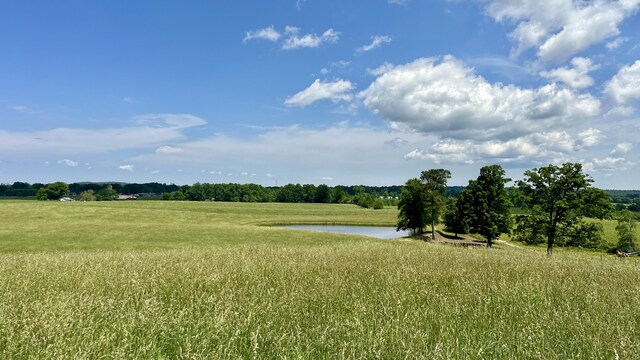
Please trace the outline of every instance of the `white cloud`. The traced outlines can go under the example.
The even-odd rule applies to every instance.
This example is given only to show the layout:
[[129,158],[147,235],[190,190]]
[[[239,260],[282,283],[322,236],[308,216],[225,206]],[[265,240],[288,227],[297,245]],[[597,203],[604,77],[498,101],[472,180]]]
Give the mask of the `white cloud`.
[[627,170],[632,163],[626,159],[622,157],[608,157],[604,158],[595,158],[590,161],[583,162],[583,165],[586,171],[608,172],[623,171]]
[[380,35],[376,35],[376,36],[371,37],[372,42],[370,44],[357,48],[356,51],[358,53],[367,52],[375,49],[380,47],[381,46],[386,44],[390,44],[392,41],[391,37],[387,36]]
[[631,151],[633,147],[632,143],[627,142],[617,143],[614,149],[611,153],[612,154],[618,154],[618,153],[622,154],[627,153]]
[[552,131],[532,134],[504,141],[498,140],[481,141],[469,139],[465,140],[445,139],[438,141],[428,149],[415,149],[404,155],[405,159],[412,159],[429,160],[439,164],[443,163],[454,164],[468,164],[493,162],[508,163],[522,163],[547,162],[552,159],[575,154],[586,144],[576,142],[570,134],[564,131]]
[[161,154],[174,154],[179,153],[183,151],[183,149],[178,147],[165,146],[161,146],[156,149],[155,152]]
[[599,129],[590,128],[578,133],[578,137],[583,145],[588,147],[596,145],[602,141],[605,135]]
[[504,140],[532,133],[567,127],[599,114],[600,102],[589,94],[581,94],[569,89],[550,84],[534,89],[525,89],[514,86],[488,82],[451,56],[446,56],[441,61],[431,58],[423,58],[402,66],[397,66],[381,75],[365,90],[358,95],[369,110],[390,123],[391,127],[397,129],[405,127],[427,133],[436,133],[443,137],[463,139],[497,139]]
[[406,4],[411,1],[409,0],[387,0],[387,1],[389,4],[402,5]]
[[598,69],[599,65],[594,65],[590,59],[581,57],[572,58],[571,64],[574,66],[570,68],[566,67],[557,68],[552,70],[539,72],[541,76],[555,82],[562,82],[575,89],[581,89],[589,87],[593,85],[594,81],[588,74],[592,71]]
[[123,165],[119,166],[119,169],[122,170],[132,172],[135,170],[135,166],[130,164],[125,164],[127,165]]
[[517,24],[510,36],[518,44],[513,50],[514,55],[518,55],[532,48],[537,48],[537,53],[541,60],[562,61],[574,54],[603,41],[619,34],[619,25],[628,17],[635,13],[640,4],[640,0],[625,0],[621,1],[603,0],[594,1],[548,0],[531,1],[525,0],[493,0],[485,1],[481,0],[486,6],[487,13],[497,21],[510,21]]
[[254,39],[260,39],[274,42],[278,41],[281,36],[279,32],[275,30],[273,26],[270,26],[265,28],[253,31],[249,31],[245,33],[245,37],[243,39],[243,43]]
[[371,69],[367,68],[367,73],[371,75],[378,76],[379,76],[393,69],[394,67],[395,66],[387,62],[374,69]]
[[99,129],[65,128],[27,132],[0,130],[0,155],[9,154],[20,156],[27,156],[35,154],[55,154],[63,156],[76,156],[80,154],[95,154],[121,150],[142,149],[151,147],[156,148],[165,144],[185,140],[184,129],[194,126],[206,124],[204,120],[195,116],[186,114],[153,114],[136,117],[132,120],[136,125],[127,127]]
[[627,37],[619,37],[611,41],[606,44],[606,48],[611,51],[616,49],[629,40],[629,38]]
[[349,92],[354,88],[354,84],[348,81],[339,79],[333,82],[321,82],[318,78],[307,88],[299,92],[285,100],[285,105],[303,107],[307,106],[317,101],[325,99],[329,99],[335,102],[340,101],[350,101],[354,96]]
[[155,170],[151,171],[151,174],[158,174],[161,172],[158,170]]
[[618,106],[629,106],[640,99],[640,59],[631,65],[621,68],[605,85],[604,93]]
[[282,46],[283,49],[288,50],[308,47],[309,48],[315,48],[324,43],[334,43],[338,41],[340,33],[330,29],[326,30],[322,35],[311,34],[307,34],[300,36],[298,35],[299,29],[289,26],[287,32],[289,36],[284,42]]
[[320,178],[321,180],[326,181],[333,181],[334,179],[332,177],[324,176]]
[[64,160],[60,160],[56,163],[63,165],[65,165],[69,167],[76,167],[78,166],[78,162],[72,160],[66,159],[62,159]]

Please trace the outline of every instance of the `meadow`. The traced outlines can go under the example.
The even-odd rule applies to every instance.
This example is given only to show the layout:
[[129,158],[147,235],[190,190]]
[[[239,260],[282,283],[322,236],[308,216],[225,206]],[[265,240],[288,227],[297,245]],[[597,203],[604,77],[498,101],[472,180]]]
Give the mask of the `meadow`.
[[300,358],[567,359],[603,358],[640,359],[640,261],[562,250],[547,258],[543,249],[501,245],[494,249],[468,249],[408,240],[378,240],[356,236],[281,229],[267,226],[277,224],[333,224],[394,225],[396,209],[371,210],[349,205],[219,203],[205,202],[131,202],[77,203],[0,201],[0,358],[195,358]]

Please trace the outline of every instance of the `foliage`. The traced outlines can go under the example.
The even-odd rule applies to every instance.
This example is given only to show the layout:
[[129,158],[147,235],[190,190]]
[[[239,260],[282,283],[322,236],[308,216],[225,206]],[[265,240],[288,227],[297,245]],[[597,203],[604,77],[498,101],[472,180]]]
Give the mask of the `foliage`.
[[425,207],[427,208],[425,221],[431,224],[432,239],[435,239],[435,224],[439,222],[445,211],[446,207],[446,188],[447,180],[451,178],[451,174],[450,171],[443,169],[430,169],[421,173],[420,179],[423,185]]
[[93,190],[87,190],[80,193],[78,200],[81,201],[96,201],[97,199],[95,195]]
[[97,201],[111,201],[117,198],[118,194],[116,190],[108,188],[104,188],[96,193],[95,196]]
[[397,230],[409,230],[414,234],[422,234],[427,223],[427,211],[425,198],[426,196],[422,182],[418,179],[413,178],[408,180],[403,188],[398,207],[398,219]]
[[467,189],[462,192],[458,201],[460,212],[458,215],[462,224],[467,224],[471,232],[480,234],[487,240],[487,247],[492,247],[494,240],[504,233],[510,233],[512,223],[510,209],[511,207],[510,198],[505,188],[505,184],[512,180],[504,177],[505,172],[500,165],[482,166],[478,179],[469,181]]
[[588,187],[582,195],[583,205],[581,211],[581,215],[587,217],[597,219],[602,219],[609,218],[614,208],[613,205],[611,196],[606,191],[592,187]]
[[[601,213],[599,207],[606,205],[601,201],[588,207],[586,205],[590,195],[596,194],[590,190],[590,184],[593,180],[587,175],[583,173],[581,163],[566,163],[561,166],[550,165],[536,169],[526,171],[524,181],[518,181],[518,187],[524,202],[535,219],[529,222],[543,224],[543,232],[547,241],[547,253],[551,255],[555,243],[558,237],[577,235],[572,231],[572,226],[579,223],[584,213],[588,212],[595,213]],[[598,200],[604,200],[600,196]]]
[[197,182],[191,186],[187,191],[186,194],[186,198],[191,201],[204,201],[207,199],[207,195],[204,187],[198,182]]
[[56,182],[44,187],[38,189],[36,196],[38,200],[57,200],[65,196],[69,193],[69,187],[66,183],[62,182]]
[[456,237],[461,233],[470,233],[470,226],[471,202],[465,198],[469,197],[469,192],[464,192],[460,192],[457,199],[450,198],[448,199],[447,210],[444,216],[444,223],[447,231],[454,232]]
[[617,249],[624,252],[631,252],[638,251],[637,239],[636,232],[636,217],[633,213],[629,211],[624,211],[618,219],[618,223],[616,227],[616,232],[617,230],[619,240],[617,245]]

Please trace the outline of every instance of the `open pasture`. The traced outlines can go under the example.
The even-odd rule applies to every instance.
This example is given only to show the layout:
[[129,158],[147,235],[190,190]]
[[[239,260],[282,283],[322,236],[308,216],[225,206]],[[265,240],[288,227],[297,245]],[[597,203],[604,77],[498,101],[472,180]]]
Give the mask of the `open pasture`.
[[542,359],[592,358],[640,358],[640,265],[638,261],[560,251],[550,258],[536,249],[503,246],[495,250],[455,248],[416,241],[376,240],[355,236],[298,231],[266,227],[269,223],[394,225],[396,209],[377,211],[342,205],[150,202],[114,203],[1,202],[0,211],[0,358],[257,358],[519,358]]

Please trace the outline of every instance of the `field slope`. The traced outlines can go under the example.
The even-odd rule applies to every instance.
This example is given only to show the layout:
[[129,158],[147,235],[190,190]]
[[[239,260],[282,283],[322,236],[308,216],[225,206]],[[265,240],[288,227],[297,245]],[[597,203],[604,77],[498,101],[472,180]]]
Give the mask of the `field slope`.
[[106,203],[0,202],[0,358],[433,358],[437,359],[498,358],[562,359],[573,358],[640,358],[640,275],[639,262],[561,252],[548,259],[541,251],[508,247],[491,250],[454,248],[415,241],[385,241],[353,236],[271,228],[262,225],[292,223],[330,223],[376,225],[394,225],[396,210],[373,211],[345,205],[206,203],[152,202]]

